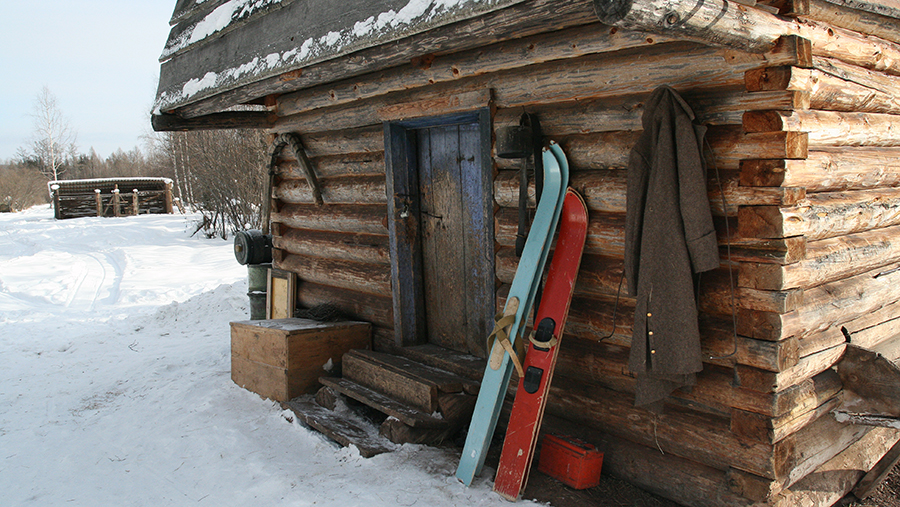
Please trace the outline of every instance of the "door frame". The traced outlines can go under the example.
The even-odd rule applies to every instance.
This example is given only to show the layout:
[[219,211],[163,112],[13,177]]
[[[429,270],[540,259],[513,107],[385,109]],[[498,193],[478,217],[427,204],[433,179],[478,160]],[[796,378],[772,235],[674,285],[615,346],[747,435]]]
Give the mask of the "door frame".
[[[420,212],[416,136],[416,129],[478,123],[481,148],[479,152],[481,173],[476,182],[482,192],[472,192],[471,196],[479,202],[469,202],[469,208],[479,210],[483,214],[485,226],[489,228],[480,247],[490,255],[479,256],[482,272],[494,274],[493,187],[493,161],[491,156],[492,122],[489,108],[482,108],[471,112],[383,123],[384,135],[388,230],[389,234],[395,346],[402,347],[427,343],[427,331],[425,315],[425,297],[420,227],[418,218]],[[493,318],[495,303],[485,310],[488,320]],[[491,293],[489,300],[495,302],[495,294]],[[490,285],[492,293],[495,285],[492,278]]]

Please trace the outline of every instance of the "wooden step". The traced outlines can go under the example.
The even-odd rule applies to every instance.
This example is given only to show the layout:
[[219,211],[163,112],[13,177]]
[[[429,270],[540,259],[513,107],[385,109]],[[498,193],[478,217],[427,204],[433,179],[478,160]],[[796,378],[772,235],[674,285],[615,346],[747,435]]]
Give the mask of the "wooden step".
[[449,424],[441,417],[435,417],[432,412],[425,412],[409,406],[393,398],[352,381],[341,378],[323,377],[319,379],[321,384],[351,398],[391,416],[412,427],[427,428],[444,428]]
[[439,409],[438,397],[440,393],[477,392],[478,383],[450,372],[420,363],[404,357],[367,350],[352,350],[343,356],[343,378],[351,381],[400,401],[426,413],[433,413]]
[[368,431],[352,423],[345,417],[339,415],[335,412],[319,406],[314,400],[313,395],[304,395],[293,399],[286,403],[287,407],[305,424],[319,431],[328,437],[344,446],[355,445],[363,457],[368,458],[391,450],[389,442],[372,430]]
[[485,359],[444,348],[431,344],[424,344],[415,346],[404,347],[395,351],[400,355],[430,366],[454,373],[480,384],[487,363]]

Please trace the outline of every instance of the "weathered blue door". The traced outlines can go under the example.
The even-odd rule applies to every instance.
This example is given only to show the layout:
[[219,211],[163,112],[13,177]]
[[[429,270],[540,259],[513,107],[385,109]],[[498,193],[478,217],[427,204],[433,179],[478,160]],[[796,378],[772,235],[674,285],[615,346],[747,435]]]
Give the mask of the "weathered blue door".
[[388,201],[392,218],[391,239],[394,276],[395,321],[398,325],[398,345],[427,343],[484,357],[484,339],[489,332],[495,307],[492,176],[489,148],[489,131],[485,128],[485,114],[467,115],[402,125],[386,132],[394,134],[388,142],[388,182],[394,198]]

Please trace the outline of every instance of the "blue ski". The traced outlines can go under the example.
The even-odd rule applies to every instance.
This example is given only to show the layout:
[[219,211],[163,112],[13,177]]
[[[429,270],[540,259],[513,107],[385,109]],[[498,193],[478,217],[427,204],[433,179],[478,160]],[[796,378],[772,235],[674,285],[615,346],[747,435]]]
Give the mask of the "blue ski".
[[544,168],[543,192],[514,277],[503,313],[498,318],[493,334],[497,337],[490,352],[464,447],[455,477],[468,486],[481,471],[499,416],[512,372],[513,364],[510,353],[516,340],[526,327],[526,320],[530,314],[539,281],[543,272],[560,215],[568,183],[568,164],[562,149],[555,143],[551,143],[550,148],[543,151],[542,157]]

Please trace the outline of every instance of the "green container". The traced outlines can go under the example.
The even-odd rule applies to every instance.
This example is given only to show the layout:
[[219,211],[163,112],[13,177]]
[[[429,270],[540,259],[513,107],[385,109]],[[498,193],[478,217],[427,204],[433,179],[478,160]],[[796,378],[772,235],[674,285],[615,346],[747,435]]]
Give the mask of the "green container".
[[261,292],[265,293],[267,290],[267,282],[268,270],[273,266],[269,263],[264,264],[248,264],[248,290],[252,292]]
[[250,303],[250,320],[265,320],[266,318],[267,292],[248,292],[248,295]]

